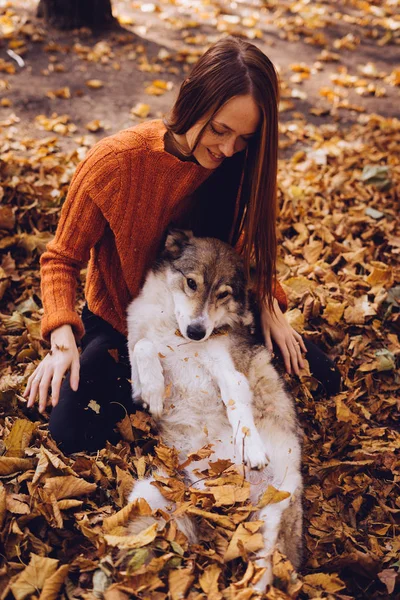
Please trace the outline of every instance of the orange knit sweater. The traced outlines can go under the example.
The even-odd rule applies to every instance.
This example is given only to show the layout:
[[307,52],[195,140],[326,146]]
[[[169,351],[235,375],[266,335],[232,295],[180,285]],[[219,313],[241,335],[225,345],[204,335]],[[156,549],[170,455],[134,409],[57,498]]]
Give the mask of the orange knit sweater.
[[[42,336],[47,340],[52,330],[64,324],[70,324],[79,339],[84,333],[83,324],[75,309],[75,293],[80,270],[89,261],[85,293],[89,309],[126,336],[126,310],[129,303],[138,293],[143,283],[146,272],[154,261],[165,230],[171,222],[179,222],[190,212],[193,202],[193,192],[214,172],[190,161],[183,161],[164,150],[165,127],[161,121],[150,121],[102,140],[90,151],[85,159],[78,167],[71,183],[54,240],[50,243],[41,258],[41,276],[44,311],[42,322]],[[286,298],[282,288],[277,286],[276,296],[281,306],[285,308]]]

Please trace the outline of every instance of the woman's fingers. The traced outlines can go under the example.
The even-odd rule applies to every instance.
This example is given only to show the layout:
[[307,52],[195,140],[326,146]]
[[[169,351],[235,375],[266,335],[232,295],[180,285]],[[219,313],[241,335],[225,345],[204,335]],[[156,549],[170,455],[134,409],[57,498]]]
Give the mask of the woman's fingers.
[[28,408],[32,407],[35,402],[38,393],[39,387],[41,380],[41,373],[36,371],[35,370],[29,389],[29,397],[27,405]]
[[60,374],[54,373],[53,378],[51,384],[51,403],[53,407],[57,405],[59,400],[60,391],[63,378],[63,373]]
[[52,370],[46,370],[43,374],[39,386],[39,412],[42,413],[45,411],[48,399],[48,395],[50,384],[53,374]]
[[79,382],[80,364],[79,359],[79,355],[78,357],[74,359],[71,366],[70,385],[73,391],[77,391],[78,390]]
[[304,341],[302,337],[297,331],[293,329],[293,334],[296,339],[297,343],[298,341],[302,352],[307,353],[307,349],[305,345]]

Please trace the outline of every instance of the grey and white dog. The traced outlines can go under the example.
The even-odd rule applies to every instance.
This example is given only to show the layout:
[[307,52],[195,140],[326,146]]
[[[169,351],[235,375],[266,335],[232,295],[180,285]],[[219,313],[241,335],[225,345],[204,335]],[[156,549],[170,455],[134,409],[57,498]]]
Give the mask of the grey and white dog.
[[[213,444],[213,460],[228,459],[237,464],[245,464],[246,477],[252,486],[250,498],[254,505],[268,485],[291,493],[287,499],[260,509],[254,517],[264,522],[262,529],[264,547],[256,556],[256,563],[267,568],[258,586],[263,588],[272,581],[271,555],[276,548],[288,556],[295,567],[299,567],[302,551],[302,524],[301,431],[297,421],[293,401],[285,391],[281,379],[270,362],[270,354],[264,346],[255,344],[250,331],[254,319],[249,309],[245,277],[241,259],[230,246],[216,239],[193,237],[190,233],[176,230],[169,233],[160,261],[148,274],[141,292],[128,308],[128,343],[132,372],[133,399],[144,403],[157,422],[164,443],[177,449],[183,463],[189,454],[208,444]],[[145,498],[153,510],[170,505],[148,478],[136,483],[129,499]],[[192,470],[206,468],[208,460],[187,467],[187,477],[194,483],[198,478]]]

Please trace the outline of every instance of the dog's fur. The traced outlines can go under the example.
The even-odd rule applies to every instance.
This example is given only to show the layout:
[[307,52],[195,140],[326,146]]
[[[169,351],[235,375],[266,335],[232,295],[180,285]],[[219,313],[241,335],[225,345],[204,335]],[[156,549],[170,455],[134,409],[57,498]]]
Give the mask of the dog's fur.
[[[177,449],[183,463],[189,454],[208,444],[213,444],[213,459],[230,459],[233,463],[246,463],[246,478],[251,482],[251,501],[255,504],[268,485],[290,492],[290,497],[278,503],[268,505],[258,511],[257,518],[264,521],[263,529],[264,549],[258,553],[258,563],[267,568],[261,583],[263,587],[272,581],[271,556],[275,548],[279,548],[298,568],[301,558],[302,536],[302,493],[300,433],[292,399],[288,396],[264,346],[255,344],[250,331],[253,321],[249,308],[244,274],[241,259],[230,246],[214,239],[193,237],[185,231],[171,231],[167,238],[164,251],[158,264],[149,272],[141,293],[128,308],[128,343],[132,372],[133,399],[145,403],[157,421],[162,439],[168,445]],[[152,484],[151,478],[136,482],[129,501],[143,496],[153,509],[165,508],[169,503]],[[187,475],[193,483],[196,479],[191,464],[187,469]],[[207,468],[205,460],[195,463],[196,469]],[[252,469],[258,469],[256,478]]]

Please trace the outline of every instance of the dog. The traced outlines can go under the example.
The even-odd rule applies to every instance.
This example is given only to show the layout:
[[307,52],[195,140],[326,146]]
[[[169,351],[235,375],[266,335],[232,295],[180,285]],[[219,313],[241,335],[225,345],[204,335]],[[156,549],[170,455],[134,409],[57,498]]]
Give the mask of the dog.
[[[189,231],[173,230],[168,233],[163,251],[157,263],[149,272],[140,294],[128,307],[128,347],[132,373],[132,392],[134,402],[143,402],[156,420],[162,440],[168,446],[176,448],[183,464],[188,454],[212,443],[213,459],[229,459],[236,464],[245,464],[246,477],[251,483],[251,501],[255,505],[262,492],[270,485],[290,493],[288,498],[260,509],[255,517],[263,522],[262,531],[264,547],[256,556],[256,563],[266,569],[258,585],[263,589],[272,582],[271,556],[276,548],[282,551],[298,569],[302,554],[302,517],[301,430],[297,420],[293,401],[284,389],[282,381],[270,361],[270,354],[264,346],[255,343],[252,333],[254,318],[249,306],[249,298],[242,260],[232,247],[216,239],[194,237]],[[128,500],[145,498],[153,510],[164,509],[170,504],[152,483],[151,477],[136,482]],[[182,520],[178,524],[192,540],[196,533],[193,526],[188,527]],[[191,464],[186,469],[186,476],[192,484],[198,479]],[[205,459],[196,463],[196,469],[207,468]]]

